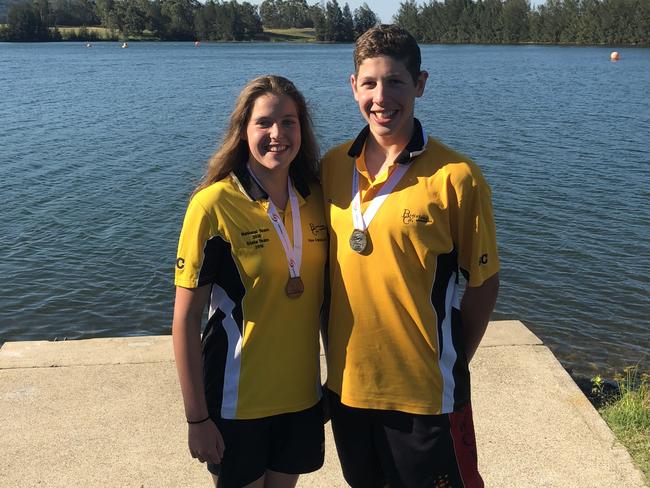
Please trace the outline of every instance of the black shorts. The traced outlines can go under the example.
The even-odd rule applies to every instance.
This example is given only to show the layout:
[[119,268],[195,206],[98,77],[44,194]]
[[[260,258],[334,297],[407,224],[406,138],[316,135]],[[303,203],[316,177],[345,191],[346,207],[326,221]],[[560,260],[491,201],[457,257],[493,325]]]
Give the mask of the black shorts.
[[302,411],[249,420],[214,419],[224,440],[225,450],[220,465],[208,463],[208,470],[213,474],[219,476],[219,486],[225,488],[238,488],[250,483],[261,477],[268,469],[279,473],[296,474],[306,473],[318,470],[324,462],[324,436],[322,403],[318,402],[315,406]]
[[401,412],[353,408],[342,404],[339,396],[330,391],[329,395],[331,419],[335,442],[345,479],[352,488],[382,488],[387,484],[392,488],[476,488],[485,486],[478,472],[476,446],[471,408],[470,404],[465,405],[461,411],[442,415],[420,415]]

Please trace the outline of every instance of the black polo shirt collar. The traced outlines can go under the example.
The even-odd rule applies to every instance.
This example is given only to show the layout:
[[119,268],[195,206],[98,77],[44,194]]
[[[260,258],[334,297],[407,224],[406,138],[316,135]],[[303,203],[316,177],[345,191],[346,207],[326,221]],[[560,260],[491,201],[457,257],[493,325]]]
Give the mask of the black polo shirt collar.
[[[427,137],[421,124],[417,118],[414,118],[413,132],[410,140],[405,149],[401,151],[395,160],[396,163],[403,164],[407,164],[425,151],[427,142]],[[348,152],[349,156],[356,159],[361,155],[365,143],[370,131],[368,124],[359,134],[352,144]]]
[[[246,163],[238,164],[233,171],[244,190],[251,199],[256,201],[263,200],[268,200],[269,196],[266,192],[251,175],[247,168]],[[294,186],[303,199],[307,198],[310,194],[309,186],[307,182],[295,168],[294,169],[293,163],[289,170],[290,177]]]

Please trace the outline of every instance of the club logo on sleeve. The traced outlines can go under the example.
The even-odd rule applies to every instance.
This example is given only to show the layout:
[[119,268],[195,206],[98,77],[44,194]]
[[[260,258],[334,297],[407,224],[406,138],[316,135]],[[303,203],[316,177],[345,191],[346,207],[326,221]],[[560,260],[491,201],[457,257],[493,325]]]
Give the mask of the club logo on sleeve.
[[179,257],[176,261],[176,268],[180,270],[183,270],[185,265],[185,261],[183,258]]
[[487,265],[488,263],[488,254],[483,254],[479,259],[479,266]]
[[404,224],[409,225],[407,224],[420,223],[430,223],[431,221],[430,217],[425,214],[417,214],[412,212],[408,209],[404,209],[403,213],[401,217]]

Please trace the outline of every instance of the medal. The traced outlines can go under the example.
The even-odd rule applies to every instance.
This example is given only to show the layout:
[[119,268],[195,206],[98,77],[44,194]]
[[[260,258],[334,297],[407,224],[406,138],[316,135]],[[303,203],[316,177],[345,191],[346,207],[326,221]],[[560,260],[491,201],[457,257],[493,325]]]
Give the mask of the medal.
[[369,237],[367,233],[368,226],[381,206],[394,188],[409,168],[411,164],[404,164],[400,163],[392,172],[377,194],[372,200],[365,212],[361,213],[361,192],[359,186],[359,174],[355,165],[353,165],[352,192],[352,202],[351,209],[354,229],[350,237],[349,242],[351,249],[357,253],[362,254],[367,250]]
[[362,253],[366,248],[368,243],[366,233],[363,231],[356,229],[355,228],[350,237],[349,241],[351,249],[358,253]]
[[[289,278],[285,286],[285,292],[288,297],[294,299],[299,298],[304,291],[304,284],[300,276],[300,272],[302,253],[302,231],[298,198],[288,177],[287,185],[288,189],[289,199],[292,211],[292,220],[294,244],[292,245],[283,222],[272,200],[269,197],[267,214],[282,244],[285,254],[288,266]],[[248,165],[249,172],[258,185],[263,188],[263,187]]]
[[301,296],[304,290],[304,285],[299,275],[295,277],[290,277],[287,282],[285,287],[285,291],[288,297],[293,299],[297,298]]

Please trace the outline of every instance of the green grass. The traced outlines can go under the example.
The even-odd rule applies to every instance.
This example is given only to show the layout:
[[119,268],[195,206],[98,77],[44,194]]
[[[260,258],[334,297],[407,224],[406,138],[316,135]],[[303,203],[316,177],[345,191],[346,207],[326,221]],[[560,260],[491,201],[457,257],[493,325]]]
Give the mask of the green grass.
[[[648,480],[650,480],[650,375],[640,374],[636,368],[632,367],[625,370],[625,376],[617,378],[619,390],[599,411],[602,416],[620,441],[627,449]],[[596,389],[601,381],[597,376],[593,381]]]
[[[96,34],[101,37],[108,37],[110,30],[106,28],[102,27],[96,27],[92,26],[90,27],[86,27],[86,30],[90,33]],[[80,27],[57,27],[61,34],[73,33],[77,33],[83,27],[79,26]]]
[[301,28],[279,29],[269,29],[265,28],[263,36],[272,42],[315,42],[315,32],[313,28]]
[[[130,35],[128,36],[116,30],[112,30],[104,27],[93,26],[91,27],[85,27],[87,33],[94,38],[89,40],[126,41],[147,41],[158,40],[158,37],[154,36],[151,32],[146,30],[141,35]],[[72,26],[70,27],[57,27],[64,41],[73,38],[76,40],[79,36],[83,27]]]

